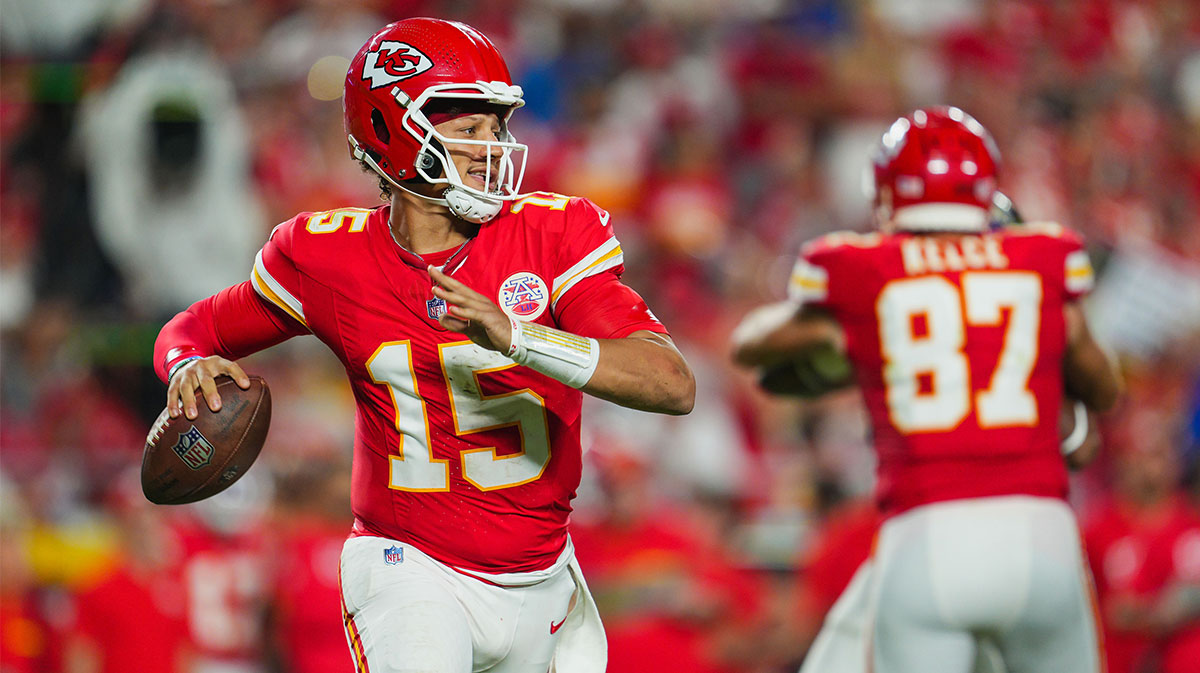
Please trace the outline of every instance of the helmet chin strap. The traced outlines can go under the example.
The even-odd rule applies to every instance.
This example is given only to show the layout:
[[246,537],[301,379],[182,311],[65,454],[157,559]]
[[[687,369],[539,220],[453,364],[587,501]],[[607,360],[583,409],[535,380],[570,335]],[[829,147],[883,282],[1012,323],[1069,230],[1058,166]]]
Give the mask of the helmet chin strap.
[[503,204],[502,200],[494,199],[486,199],[468,191],[451,186],[444,192],[442,198],[429,196],[419,193],[396,182],[388,179],[389,183],[410,194],[426,201],[447,207],[456,216],[471,223],[480,224],[491,220],[498,214]]
[[481,196],[452,184],[445,191],[442,198],[421,194],[399,183],[384,172],[370,154],[360,148],[353,136],[348,137],[354,149],[354,157],[365,162],[389,184],[423,200],[447,207],[456,216],[471,223],[480,224],[493,219],[503,207],[503,200]]
[[503,204],[502,200],[486,198],[459,188],[452,186],[445,191],[443,200],[453,213],[464,220],[477,224],[486,222],[494,218],[500,211]]

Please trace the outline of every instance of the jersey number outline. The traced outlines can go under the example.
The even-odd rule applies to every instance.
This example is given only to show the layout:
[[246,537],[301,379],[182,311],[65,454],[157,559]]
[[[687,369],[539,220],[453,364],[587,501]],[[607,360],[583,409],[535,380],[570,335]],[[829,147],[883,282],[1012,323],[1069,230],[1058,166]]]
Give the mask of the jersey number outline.
[[[948,431],[960,425],[973,410],[981,428],[1037,425],[1038,419],[1037,400],[1027,386],[1038,358],[1038,343],[1043,295],[1041,277],[1032,271],[963,272],[960,287],[940,275],[893,281],[884,287],[876,301],[886,400],[891,422],[904,434]],[[963,351],[967,326],[994,326],[1003,323],[1005,308],[1009,309],[1002,347],[987,389],[971,391],[970,362]],[[924,329],[917,335],[916,318],[924,317]],[[929,376],[929,391],[922,391],[921,378]]]
[[[455,432],[458,436],[506,427],[516,427],[521,441],[521,452],[499,457],[495,446],[463,450],[460,457],[463,478],[483,491],[515,487],[539,479],[551,457],[548,424],[544,399],[528,387],[495,395],[483,395],[478,377],[517,366],[509,358],[468,341],[438,344],[439,357],[449,396]],[[412,363],[411,340],[382,343],[367,362],[366,368],[373,381],[387,386],[395,411],[395,426],[401,437],[398,455],[389,456],[389,488],[412,492],[444,492],[450,489],[449,459],[433,459],[431,433],[425,397],[421,396]]]

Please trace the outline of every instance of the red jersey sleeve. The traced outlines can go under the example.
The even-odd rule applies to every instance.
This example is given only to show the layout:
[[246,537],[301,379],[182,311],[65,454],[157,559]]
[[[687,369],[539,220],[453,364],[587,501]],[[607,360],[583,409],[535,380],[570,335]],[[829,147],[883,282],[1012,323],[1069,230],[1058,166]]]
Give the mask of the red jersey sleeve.
[[558,325],[567,331],[584,336],[602,339],[623,338],[636,331],[645,330],[666,334],[667,330],[656,318],[638,293],[621,282],[615,273],[605,272],[585,279],[577,284],[561,301],[558,308]]
[[306,213],[276,227],[267,243],[257,256],[250,280],[228,288],[196,303],[169,321],[160,332],[155,344],[154,358],[155,370],[160,379],[167,383],[171,369],[176,363],[193,356],[219,355],[235,360],[309,331],[303,319],[302,307],[292,291],[299,286],[298,274],[289,256],[292,226],[307,219]]
[[1063,286],[1064,296],[1067,301],[1074,301],[1090,292],[1094,285],[1094,272],[1088,255],[1085,249],[1082,237],[1078,233],[1064,227],[1059,227],[1059,237],[1065,247],[1063,276],[1064,280]]
[[167,323],[160,332],[155,344],[155,372],[164,383],[168,382],[171,369],[179,361],[195,356],[220,355],[228,359],[235,360],[279,343],[293,336],[307,333],[307,330],[258,296],[247,281],[221,291],[194,304]]
[[[871,247],[879,242],[879,234],[860,234],[852,232],[836,232],[816,239],[804,245],[789,278],[787,290],[788,299],[799,304],[806,304],[829,308],[831,301],[830,289],[831,285],[830,277],[845,263],[838,260],[845,259],[844,251],[849,247]],[[852,277],[843,272],[848,281]]]
[[566,226],[563,234],[551,289],[551,306],[557,323],[566,331],[597,338],[622,338],[641,329],[666,334],[666,329],[651,312],[641,296],[619,280],[624,270],[622,248],[611,227],[608,213],[587,199],[571,198],[566,209]]
[[308,221],[311,213],[303,213],[275,227],[267,242],[256,256],[251,278],[254,289],[261,297],[275,306],[307,329],[303,305],[302,285],[292,252],[295,229]]

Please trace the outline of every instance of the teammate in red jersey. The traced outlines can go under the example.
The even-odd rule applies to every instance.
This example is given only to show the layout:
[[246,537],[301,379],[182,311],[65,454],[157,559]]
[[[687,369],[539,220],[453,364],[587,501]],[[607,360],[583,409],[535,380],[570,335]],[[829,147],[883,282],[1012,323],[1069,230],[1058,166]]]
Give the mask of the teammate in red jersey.
[[357,402],[352,488],[353,530],[341,557],[342,599],[348,636],[359,671],[534,672],[604,670],[605,646],[598,615],[574,559],[566,524],[581,471],[579,425],[582,391],[639,410],[678,414],[690,412],[696,387],[689,368],[643,300],[620,281],[623,254],[605,211],[585,199],[546,193],[520,194],[524,150],[508,131],[508,119],[524,103],[499,52],[483,34],[461,23],[415,17],[387,25],[366,43],[351,62],[344,90],[345,125],[352,156],[378,173],[390,205],[301,214],[276,227],[254,263],[251,279],[197,303],[164,326],[154,353],[172,414],[194,417],[199,396],[212,410],[220,407],[213,377],[227,374],[244,386],[249,382],[235,359],[295,336],[312,333],[343,361]]
[[969,671],[982,639],[993,641],[1009,671],[1097,671],[1101,665],[1086,573],[1075,518],[1066,502],[1067,476],[1057,425],[1064,393],[1099,411],[1114,405],[1120,384],[1108,359],[1091,338],[1077,301],[1091,286],[1091,268],[1078,236],[1057,224],[990,230],[988,212],[996,187],[997,149],[984,127],[956,107],[920,109],[896,121],[884,135],[874,160],[875,206],[883,231],[869,235],[835,234],[807,244],[792,274],[789,306],[758,314],[736,332],[735,356],[741,364],[779,370],[814,352],[841,351],[851,361],[871,419],[879,461],[877,501],[885,519],[878,537],[866,599],[871,626],[870,659],[875,671]]

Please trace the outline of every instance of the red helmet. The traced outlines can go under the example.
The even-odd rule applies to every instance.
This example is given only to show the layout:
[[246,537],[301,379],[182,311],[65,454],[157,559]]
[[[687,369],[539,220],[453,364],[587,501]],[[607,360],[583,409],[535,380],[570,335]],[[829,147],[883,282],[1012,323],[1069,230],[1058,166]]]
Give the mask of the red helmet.
[[[450,207],[459,216],[478,223],[492,218],[499,210],[502,201],[518,197],[526,146],[515,142],[506,125],[513,111],[524,104],[521,87],[513,85],[506,63],[496,47],[482,33],[463,23],[430,18],[411,18],[392,23],[373,35],[354,57],[347,73],[343,99],[345,127],[352,156],[366,163],[395,187],[411,191],[403,183],[449,184],[442,199],[432,199]],[[489,152],[500,157],[495,176],[487,175],[487,191],[464,185],[445,147],[445,143],[487,145]],[[481,111],[496,111],[503,129],[496,140],[446,140],[433,126],[457,115]],[[447,99],[458,105],[454,112],[445,113]],[[513,153],[520,153],[520,170],[514,166]]]
[[956,107],[939,106],[919,109],[895,121],[883,136],[872,157],[874,172],[873,200],[877,216],[885,225],[904,230],[922,230],[977,231],[987,229],[993,196],[997,189],[996,177],[999,160],[999,152],[990,134],[977,120]]

